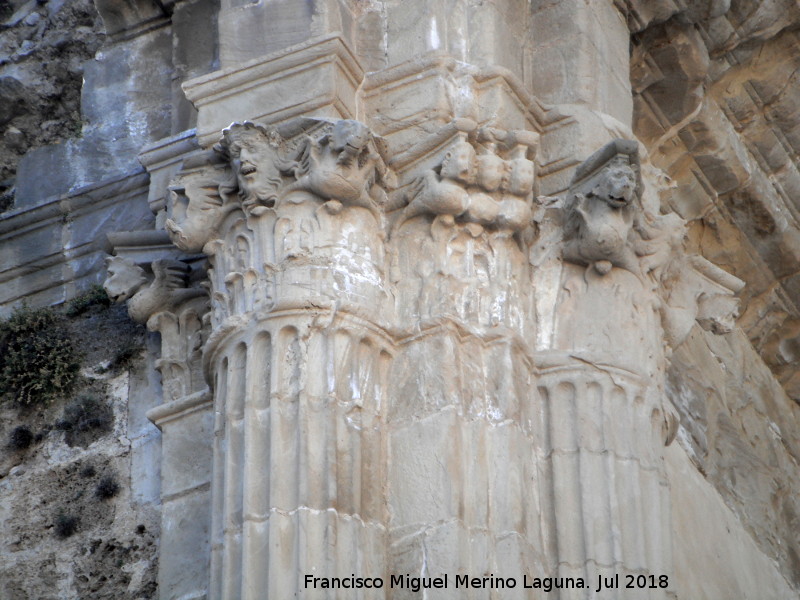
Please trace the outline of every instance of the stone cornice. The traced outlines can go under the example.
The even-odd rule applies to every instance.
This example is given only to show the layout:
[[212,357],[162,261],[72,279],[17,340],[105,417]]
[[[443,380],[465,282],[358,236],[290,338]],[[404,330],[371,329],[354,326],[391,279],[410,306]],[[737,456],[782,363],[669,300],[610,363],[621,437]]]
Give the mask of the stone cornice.
[[205,389],[190,395],[152,408],[147,411],[146,415],[148,419],[161,429],[166,424],[210,407],[213,400],[211,393],[208,389]]
[[[235,113],[241,118],[276,123],[298,116],[334,110],[344,117],[353,117],[355,112],[355,93],[363,78],[363,69],[340,35],[335,33],[236,66],[193,79],[183,84],[185,95],[199,110],[197,133],[200,144],[205,147],[217,141],[220,130],[231,122],[229,115],[234,111],[228,103],[235,102]],[[293,90],[294,96],[289,103],[277,86]]]

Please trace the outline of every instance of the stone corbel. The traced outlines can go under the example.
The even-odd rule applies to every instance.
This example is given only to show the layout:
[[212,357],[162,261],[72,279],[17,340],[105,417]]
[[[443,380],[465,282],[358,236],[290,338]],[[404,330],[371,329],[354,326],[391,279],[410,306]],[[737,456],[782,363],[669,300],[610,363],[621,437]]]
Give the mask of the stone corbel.
[[159,259],[151,263],[152,276],[130,259],[116,256],[106,258],[107,270],[108,274],[103,286],[111,300],[118,303],[126,301],[130,318],[139,323],[146,324],[153,315],[160,312],[171,311],[188,300],[206,295],[206,291],[201,288],[187,287],[190,268],[185,262],[168,259]]
[[157,259],[150,264],[151,274],[128,257],[113,256],[106,259],[108,274],[103,287],[113,302],[126,302],[130,317],[136,322],[146,324],[148,330],[161,333],[161,355],[155,366],[162,374],[162,380],[167,398],[173,400],[185,396],[205,387],[201,367],[201,354],[204,337],[204,317],[208,310],[207,292],[203,287],[190,287],[191,267],[184,262],[171,259]]
[[180,249],[187,252],[202,252],[206,243],[218,236],[223,221],[228,214],[237,207],[232,193],[225,193],[236,189],[236,176],[218,154],[212,151],[206,151],[191,155],[186,158],[179,173],[170,184],[167,208],[168,217],[165,226],[171,240]]
[[608,144],[592,155],[576,169],[565,205],[563,257],[565,261],[590,267],[600,275],[606,275],[615,267],[624,269],[642,277],[643,271],[634,248],[636,233],[634,222],[640,209],[642,186],[638,153],[638,142],[619,139]]
[[387,201],[386,189],[394,186],[392,177],[378,149],[376,140],[367,126],[355,120],[339,120],[325,128],[319,137],[304,135],[288,164],[284,163],[283,172],[292,174],[296,180],[285,188],[283,195],[287,196],[298,190],[307,191],[325,200],[325,209],[332,214],[338,214],[344,206],[357,206],[368,209],[378,218]]

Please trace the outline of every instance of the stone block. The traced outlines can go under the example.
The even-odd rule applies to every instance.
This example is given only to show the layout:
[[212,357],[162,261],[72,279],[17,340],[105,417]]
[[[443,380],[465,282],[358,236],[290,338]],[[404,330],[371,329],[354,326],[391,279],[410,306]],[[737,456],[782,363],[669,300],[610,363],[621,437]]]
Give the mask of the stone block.
[[307,42],[312,38],[341,32],[347,35],[352,29],[352,16],[347,5],[336,0],[314,0],[310,2],[297,2],[293,0],[277,0],[268,2],[257,2],[232,5],[224,3],[219,14],[220,65],[224,69]]
[[161,500],[162,495],[161,490],[161,463],[162,453],[161,434],[151,425],[151,431],[131,439],[131,488],[130,492],[132,502],[144,504],[158,504]]
[[221,0],[191,0],[176,4],[172,17],[173,53],[172,62],[181,80],[202,75],[218,68],[219,56],[218,40],[219,32],[214,25],[217,19]]
[[171,133],[171,85],[173,73],[172,56],[172,36],[167,28],[158,28],[128,41],[105,48],[98,53],[95,59],[84,67],[81,106],[89,130],[109,131],[108,140],[117,142],[122,137],[131,138],[137,152],[146,143],[166,137]]
[[111,34],[119,33],[129,29],[134,29],[142,24],[164,16],[162,3],[156,0],[145,0],[141,2],[131,3],[124,0],[98,0],[96,6],[102,18],[106,33]]
[[397,1],[386,3],[387,48],[386,53],[388,65],[399,64],[425,52],[436,51],[448,54],[463,62],[479,66],[500,66],[508,69],[518,77],[523,77],[523,51],[528,33],[529,7],[525,2],[485,3],[476,4],[460,0],[446,5],[441,3]]
[[161,542],[159,556],[159,597],[166,600],[174,600],[199,597],[206,591],[208,582],[208,565],[206,560],[198,558],[208,555],[209,540],[208,533],[210,507],[210,493],[206,490],[175,498],[162,504],[162,515]]
[[[569,0],[560,2],[535,2],[532,9],[532,36],[537,42],[531,49],[526,70],[526,79],[531,81],[533,93],[548,104],[583,104],[592,109],[608,114],[623,123],[630,124],[632,115],[632,102],[628,77],[629,63],[627,24],[612,2],[585,2],[581,0]],[[598,78],[597,73],[605,74]]]
[[152,224],[152,213],[141,204],[147,178],[138,172],[130,176],[84,188],[65,196],[30,207],[23,207],[6,215],[0,230],[0,235],[5,251],[0,259],[0,305],[7,307],[23,297],[28,297],[31,305],[48,305],[63,302],[98,281],[104,267],[106,232],[126,224],[136,227],[146,227]]
[[458,514],[459,493],[462,483],[462,473],[447,466],[459,453],[452,447],[457,443],[456,432],[460,420],[453,409],[449,409],[402,427],[389,434],[391,462],[389,469],[390,492],[389,499],[393,527],[397,527],[436,522],[453,518]]
[[165,498],[202,486],[210,481],[211,469],[213,430],[213,414],[207,405],[205,408],[191,411],[161,424],[163,436],[162,445],[163,451],[162,476],[162,493]]

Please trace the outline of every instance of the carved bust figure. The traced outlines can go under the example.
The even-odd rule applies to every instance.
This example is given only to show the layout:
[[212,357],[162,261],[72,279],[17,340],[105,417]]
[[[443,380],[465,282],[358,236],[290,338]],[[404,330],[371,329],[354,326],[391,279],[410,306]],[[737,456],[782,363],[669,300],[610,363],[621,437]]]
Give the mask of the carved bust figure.
[[455,181],[464,185],[471,185],[475,180],[475,175],[476,155],[473,147],[463,136],[459,140],[454,143],[446,153],[441,164],[440,175],[442,179]]
[[638,148],[635,142],[617,140],[605,146],[579,166],[573,179],[566,208],[565,239],[564,257],[568,261],[592,266],[602,275],[608,273],[612,267],[619,267],[640,275],[641,268],[630,237],[633,229],[635,211],[639,209],[635,202],[640,197],[641,187],[638,177]]
[[377,183],[385,173],[385,166],[376,149],[373,136],[367,126],[355,120],[340,120],[328,128],[327,132],[317,138],[308,136],[300,143],[293,159],[283,163],[282,172],[292,175],[297,179],[282,191],[281,202],[302,202],[307,196],[300,192],[309,192],[323,202],[326,209],[332,214],[340,212],[344,206],[355,206],[369,209],[377,218],[379,205],[385,201],[385,196],[380,192]]
[[476,154],[474,149],[466,138],[466,134],[460,133],[458,139],[447,149],[437,173],[435,169],[425,171],[410,187],[409,196],[410,200],[398,222],[398,226],[414,217],[424,214],[459,216],[470,207],[470,196],[466,187],[475,181]]
[[371,136],[370,132],[366,125],[358,121],[352,120],[341,120],[336,123],[333,129],[331,136],[331,146],[334,152],[338,152],[337,164],[348,166],[353,158],[358,156],[366,148]]

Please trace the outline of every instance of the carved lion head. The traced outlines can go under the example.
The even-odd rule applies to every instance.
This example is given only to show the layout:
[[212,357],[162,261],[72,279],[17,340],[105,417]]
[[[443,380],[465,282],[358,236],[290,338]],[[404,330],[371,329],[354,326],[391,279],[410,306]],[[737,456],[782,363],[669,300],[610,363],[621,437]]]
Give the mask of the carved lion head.
[[111,300],[115,302],[123,302],[131,298],[147,281],[144,270],[128,258],[115,256],[106,258],[107,276],[103,284],[103,287]]
[[614,161],[603,170],[599,180],[592,190],[591,195],[604,201],[613,208],[620,208],[630,205],[637,195],[637,178],[634,169],[624,161]]

